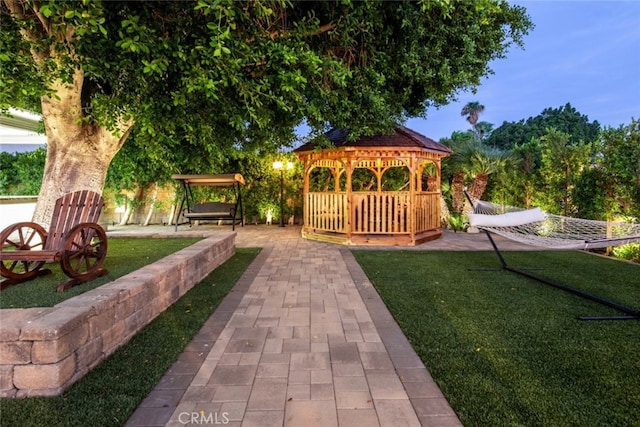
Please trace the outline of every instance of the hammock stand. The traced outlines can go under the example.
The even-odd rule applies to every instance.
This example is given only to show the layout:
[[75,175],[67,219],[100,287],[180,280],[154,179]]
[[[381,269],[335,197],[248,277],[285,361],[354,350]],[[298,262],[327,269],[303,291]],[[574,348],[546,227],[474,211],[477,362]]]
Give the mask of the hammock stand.
[[[579,316],[578,320],[640,320],[640,311],[559,283],[531,273],[522,268],[509,266],[492,236],[492,233],[501,235],[512,240],[521,241],[531,244],[540,243],[545,237],[539,236],[535,239],[528,238],[514,239],[506,229],[517,226],[518,219],[507,218],[507,221],[511,220],[513,225],[501,226],[496,222],[494,227],[486,225],[473,225],[485,233],[500,261],[502,269],[537,281],[542,283],[614,309],[624,313],[624,315],[612,316]],[[558,240],[567,240],[567,234],[560,237],[550,246],[560,249],[585,249],[618,245],[634,241],[640,240],[640,226],[628,228],[629,224],[619,224],[631,233],[624,237],[620,236],[609,238],[597,238],[589,240],[582,239],[580,244],[570,243],[564,244]],[[489,215],[500,215],[502,211],[508,213],[519,212],[528,215],[524,210],[519,208],[502,206],[480,201],[474,202],[465,189],[465,195],[474,210],[474,214],[482,216]],[[570,220],[570,218],[540,213],[541,215],[554,217],[555,219]],[[579,220],[586,223],[600,223],[595,221]],[[522,234],[522,230],[515,234]],[[540,222],[537,216],[538,221],[534,221],[534,223]]]

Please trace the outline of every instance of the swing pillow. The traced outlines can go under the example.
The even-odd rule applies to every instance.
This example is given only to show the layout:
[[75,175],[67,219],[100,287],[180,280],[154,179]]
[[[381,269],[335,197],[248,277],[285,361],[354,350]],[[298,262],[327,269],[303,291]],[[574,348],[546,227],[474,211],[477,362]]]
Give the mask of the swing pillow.
[[504,227],[517,226],[545,220],[546,214],[539,209],[541,208],[536,208],[532,209],[495,215],[475,214],[469,214],[468,217],[470,226],[475,227]]

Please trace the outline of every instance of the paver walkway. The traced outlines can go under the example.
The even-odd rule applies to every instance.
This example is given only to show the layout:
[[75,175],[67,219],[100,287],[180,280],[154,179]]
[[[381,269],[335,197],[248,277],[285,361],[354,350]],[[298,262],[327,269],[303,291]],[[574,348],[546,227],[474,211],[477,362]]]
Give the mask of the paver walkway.
[[[126,426],[178,426],[191,425],[280,426],[460,426],[460,422],[350,252],[345,247],[300,239],[298,227],[245,228],[238,229],[237,246],[264,248],[233,289],[178,359],[128,421]],[[432,247],[444,249],[474,249],[485,244],[481,236],[464,237],[471,240],[462,244],[456,236],[446,235],[442,242],[431,242]]]

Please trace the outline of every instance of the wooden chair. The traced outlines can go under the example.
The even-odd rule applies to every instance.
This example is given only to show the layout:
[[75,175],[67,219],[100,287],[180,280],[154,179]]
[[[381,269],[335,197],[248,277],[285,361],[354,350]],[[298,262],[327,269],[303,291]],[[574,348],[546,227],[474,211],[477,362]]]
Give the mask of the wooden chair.
[[40,224],[32,222],[19,222],[5,228],[0,235],[2,246],[0,253],[0,274],[7,279],[0,282],[0,291],[11,285],[21,283],[52,272],[48,269],[41,269],[46,262],[59,262],[64,273],[70,278],[58,286],[57,291],[61,292],[79,284],[90,281],[108,272],[100,267],[106,258],[107,248],[107,239],[105,231],[97,222],[103,206],[103,198],[93,191],[84,190],[64,195],[56,201],[48,233]]

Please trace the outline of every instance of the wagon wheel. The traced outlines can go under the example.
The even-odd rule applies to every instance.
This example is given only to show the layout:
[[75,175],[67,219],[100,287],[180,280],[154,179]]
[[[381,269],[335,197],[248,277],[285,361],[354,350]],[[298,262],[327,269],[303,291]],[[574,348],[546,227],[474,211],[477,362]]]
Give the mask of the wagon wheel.
[[7,279],[0,284],[0,289],[4,289],[7,285],[23,282],[31,279],[40,274],[39,270],[44,265],[44,261],[37,261],[6,259],[4,255],[8,255],[13,251],[19,251],[42,250],[44,246],[48,234],[44,228],[37,223],[29,222],[20,222],[12,225],[4,229],[0,235],[1,249],[2,255],[0,265],[0,274]]
[[106,274],[106,271],[100,268],[106,258],[107,250],[107,239],[106,234],[103,228],[97,224],[93,223],[83,223],[77,225],[70,230],[65,240],[64,249],[61,255],[60,265],[65,274],[73,280],[69,283],[65,283],[58,288],[59,291],[65,290],[74,285],[92,280],[97,277]]

